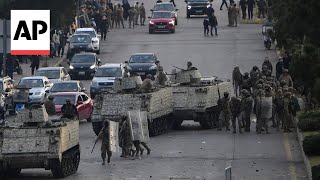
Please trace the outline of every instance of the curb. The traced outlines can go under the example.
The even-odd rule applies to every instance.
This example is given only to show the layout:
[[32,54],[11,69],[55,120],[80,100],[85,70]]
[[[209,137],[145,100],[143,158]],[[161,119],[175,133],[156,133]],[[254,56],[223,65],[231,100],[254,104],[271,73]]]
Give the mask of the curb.
[[[298,138],[301,154],[302,153],[303,158],[305,166],[307,171],[308,179],[311,180],[312,180],[312,173],[311,166],[310,162],[308,158],[305,154],[303,148],[303,140],[304,138],[298,127],[296,128],[297,132]],[[296,122],[297,123],[298,123],[297,119]]]

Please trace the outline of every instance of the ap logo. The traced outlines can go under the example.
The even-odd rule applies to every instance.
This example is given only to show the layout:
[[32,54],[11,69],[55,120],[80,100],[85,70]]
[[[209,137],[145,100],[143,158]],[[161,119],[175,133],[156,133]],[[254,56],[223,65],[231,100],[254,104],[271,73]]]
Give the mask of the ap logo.
[[50,10],[11,10],[11,55],[50,55]]

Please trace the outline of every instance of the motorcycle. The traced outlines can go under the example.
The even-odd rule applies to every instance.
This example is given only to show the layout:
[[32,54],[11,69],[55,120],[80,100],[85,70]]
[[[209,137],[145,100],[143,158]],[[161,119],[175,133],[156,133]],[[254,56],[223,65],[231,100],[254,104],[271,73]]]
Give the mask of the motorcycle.
[[269,22],[265,23],[262,27],[262,32],[264,41],[264,45],[266,49],[270,50],[271,48],[272,42],[272,38],[271,38],[273,33],[273,29],[272,22]]

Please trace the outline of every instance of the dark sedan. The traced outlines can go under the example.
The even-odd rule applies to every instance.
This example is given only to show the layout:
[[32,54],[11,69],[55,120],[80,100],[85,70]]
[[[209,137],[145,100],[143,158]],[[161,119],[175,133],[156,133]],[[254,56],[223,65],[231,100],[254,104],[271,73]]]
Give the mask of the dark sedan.
[[69,69],[69,73],[72,79],[74,79],[80,77],[90,77],[92,78],[97,70],[101,63],[96,54],[94,53],[81,53],[79,54],[75,54],[70,63]]
[[156,75],[157,71],[157,67],[154,63],[158,60],[155,54],[153,53],[137,53],[133,55],[132,55],[129,60],[129,65],[128,69],[130,72],[131,73],[136,73],[140,75],[143,80],[147,74]]
[[93,52],[93,46],[91,36],[88,34],[74,34],[70,39],[70,43],[68,48],[67,57],[69,59],[71,59],[76,53],[83,52]]

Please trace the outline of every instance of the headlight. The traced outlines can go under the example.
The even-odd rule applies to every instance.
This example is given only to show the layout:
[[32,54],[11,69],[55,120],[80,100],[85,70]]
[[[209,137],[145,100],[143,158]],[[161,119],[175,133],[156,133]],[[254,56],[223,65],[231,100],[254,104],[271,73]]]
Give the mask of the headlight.
[[158,67],[154,65],[150,67],[149,70],[153,70],[157,68]]
[[208,9],[210,6],[210,4],[208,4],[207,7]]
[[173,20],[168,23],[170,24],[174,24],[174,20]]
[[69,69],[73,69],[75,68],[71,65],[70,64]]
[[191,6],[189,5],[186,7],[189,9],[191,9]]
[[148,23],[153,25],[155,23],[151,21],[148,21],[150,22]]
[[98,85],[98,82],[94,81],[93,82],[92,80],[91,85]]
[[90,69],[94,69],[95,67],[95,65],[91,65],[90,68]]

